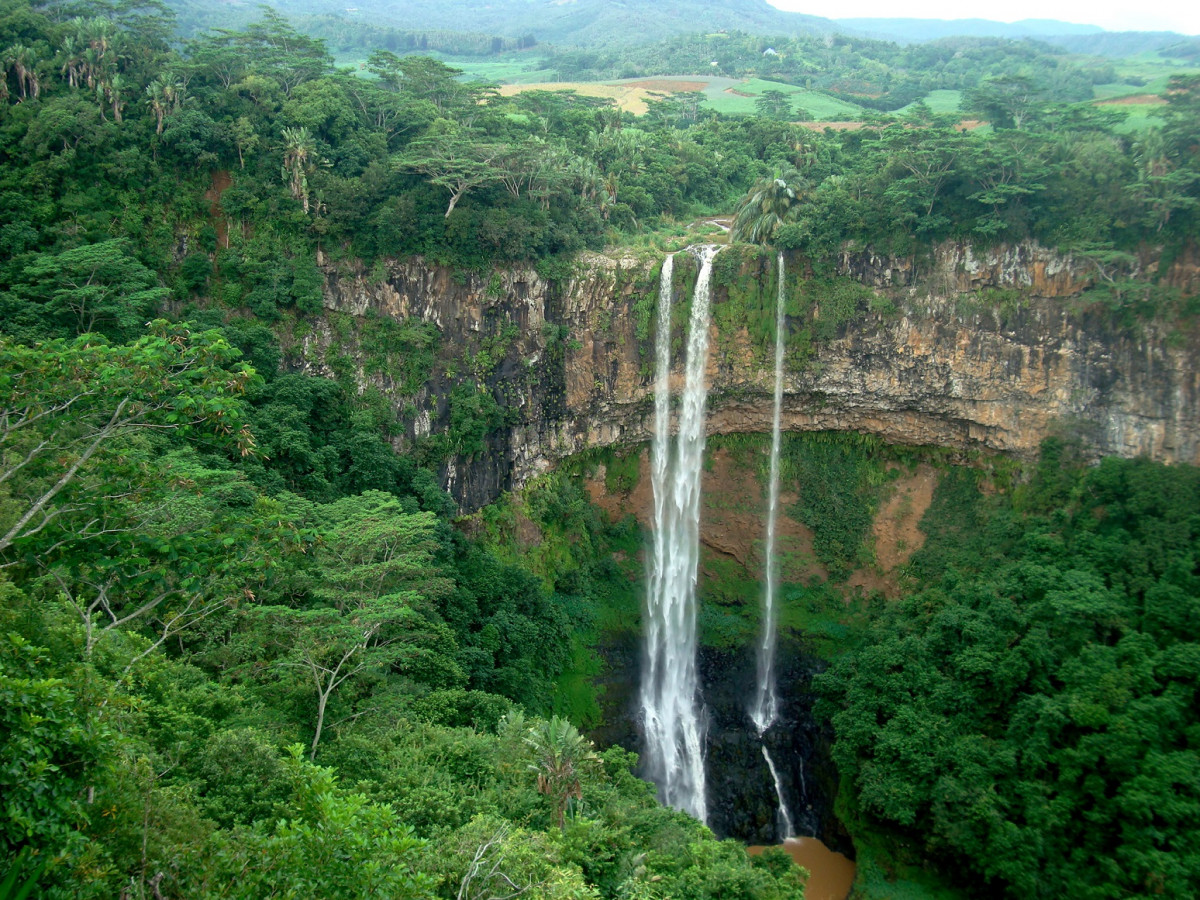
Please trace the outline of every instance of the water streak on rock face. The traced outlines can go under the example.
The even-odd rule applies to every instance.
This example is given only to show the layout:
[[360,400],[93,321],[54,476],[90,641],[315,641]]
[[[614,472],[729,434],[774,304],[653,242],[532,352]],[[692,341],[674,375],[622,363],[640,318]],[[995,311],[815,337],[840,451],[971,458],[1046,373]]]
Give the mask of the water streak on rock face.
[[646,774],[658,787],[662,801],[705,822],[707,818],[703,747],[705,730],[699,704],[697,670],[696,580],[699,557],[699,528],[701,468],[706,437],[705,424],[711,269],[718,248],[708,245],[700,250],[701,267],[693,296],[687,348],[686,375],[674,453],[670,453],[669,413],[671,262],[665,263],[660,284],[655,411],[656,431],[652,446],[652,474],[654,493],[653,561],[648,585],[644,620],[645,648],[641,694],[641,711]]
[[776,721],[778,704],[774,671],[777,620],[776,595],[778,572],[775,557],[775,538],[779,501],[779,459],[781,440],[781,415],[783,384],[784,338],[784,314],[786,279],[783,253],[779,253],[777,259],[776,331],[772,433],[766,526],[764,591],[763,599],[762,630],[758,653],[758,680],[750,715],[760,737]]
[[777,769],[766,745],[761,748],[763,756],[766,762],[774,784],[779,807],[779,824],[783,838],[795,837],[795,830],[790,812],[783,794],[782,783]]

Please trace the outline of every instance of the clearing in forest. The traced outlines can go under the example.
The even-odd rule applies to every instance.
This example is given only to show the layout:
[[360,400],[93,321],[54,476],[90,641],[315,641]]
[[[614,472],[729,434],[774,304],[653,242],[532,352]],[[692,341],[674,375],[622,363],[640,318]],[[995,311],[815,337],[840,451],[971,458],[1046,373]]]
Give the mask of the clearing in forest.
[[659,76],[604,82],[558,82],[534,84],[507,84],[500,87],[501,94],[508,97],[527,90],[574,91],[583,96],[605,97],[613,100],[619,108],[640,115],[647,110],[647,100],[673,93],[702,92],[709,108],[725,114],[751,115],[756,112],[755,102],[765,91],[772,90],[785,94],[792,103],[793,108],[804,112],[815,121],[853,119],[861,116],[862,108],[855,104],[793,85],[756,79],[738,79],[715,76],[693,75],[689,76]]
[[592,82],[550,82],[531,84],[514,84],[500,85],[499,91],[502,96],[512,96],[529,90],[552,91],[571,91],[583,96],[607,98],[613,100],[616,106],[622,110],[641,115],[648,111],[647,99],[659,97],[671,92],[660,89],[654,91],[635,85]]

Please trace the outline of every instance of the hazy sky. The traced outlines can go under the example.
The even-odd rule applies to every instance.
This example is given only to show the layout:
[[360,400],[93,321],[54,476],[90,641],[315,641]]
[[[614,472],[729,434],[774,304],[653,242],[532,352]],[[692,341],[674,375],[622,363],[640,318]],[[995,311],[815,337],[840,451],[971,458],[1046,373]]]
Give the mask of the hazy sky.
[[1029,18],[1054,19],[1076,23],[1097,25],[1109,30],[1169,30],[1192,35],[1200,34],[1200,4],[1193,0],[1171,0],[1142,6],[1128,1],[1090,0],[1007,0],[999,4],[965,3],[960,0],[906,0],[900,4],[892,0],[840,0],[832,4],[803,0],[767,0],[773,5],[781,9],[831,18],[877,17],[882,18],[929,18],[948,19],[977,18],[1008,22]]

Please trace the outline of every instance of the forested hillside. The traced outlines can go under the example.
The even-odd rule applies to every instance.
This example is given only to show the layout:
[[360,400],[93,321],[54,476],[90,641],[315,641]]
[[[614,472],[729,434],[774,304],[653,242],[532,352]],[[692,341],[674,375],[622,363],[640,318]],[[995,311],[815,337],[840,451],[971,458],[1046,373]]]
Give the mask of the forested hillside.
[[[47,897],[296,897],[797,898],[803,879],[781,853],[755,858],[655,800],[627,748],[596,749],[565,717],[596,710],[586,638],[639,590],[639,526],[602,517],[573,476],[553,473],[526,497],[528,517],[505,523],[496,509],[465,528],[440,478],[447,459],[479,453],[511,414],[489,382],[505,338],[447,366],[438,326],[411,318],[362,320],[359,359],[333,358],[333,377],[306,375],[283,354],[323,316],[324,263],[351,262],[369,272],[404,256],[489,278],[499,265],[529,264],[554,285],[566,284],[579,250],[678,243],[690,220],[733,211],[738,199],[777,176],[800,188],[772,240],[817,274],[848,245],[916,254],[942,238],[992,242],[1032,239],[1076,253],[1099,273],[1089,303],[1116,322],[1189,321],[1195,302],[1139,268],[1149,246],[1166,265],[1189,247],[1200,223],[1200,78],[1174,78],[1152,127],[1123,131],[1121,113],[1085,103],[1104,66],[1001,43],[886,49],[887,70],[840,42],[779,44],[779,84],[805,79],[893,110],[917,88],[956,87],[989,129],[970,130],[921,106],[852,131],[808,130],[776,102],[740,119],[711,114],[695,95],[662,97],[640,118],[577,94],[532,91],[508,98],[431,57],[378,47],[361,69],[336,68],[324,44],[270,11],[251,26],[174,41],[172,20],[157,3],[0,1],[0,874]],[[893,666],[867,654],[835,666],[827,682],[845,785],[875,829],[923,828],[934,864],[951,869],[967,856],[995,891],[1027,891],[1029,869],[1046,868],[1045,896],[1085,882],[1099,897],[1195,884],[1195,797],[1194,521],[1192,471],[1118,462],[1090,473],[1041,471],[1022,506],[970,506],[972,538],[998,528],[1005,542],[964,543],[945,566],[929,549],[908,602],[882,613],[871,654],[898,654],[890,642],[909,640],[922,651]],[[1122,874],[1049,858],[1082,808],[1097,832],[1082,854],[1110,853],[1123,816],[1156,833],[1133,843]],[[413,390],[435,375],[451,385],[448,409],[402,454],[394,439],[426,410],[396,409],[363,370]],[[1033,607],[977,630],[987,652],[937,645],[944,616],[971,627],[993,600],[976,582],[1035,591]],[[889,697],[908,692],[905,679],[944,679],[945,724],[931,724],[900,701],[877,711],[866,683],[875,664]],[[927,748],[953,728],[950,765],[970,768],[950,794],[889,743],[893,728]],[[1088,695],[1088,683],[1113,669],[1113,687],[1150,706],[1155,734],[1134,754],[1124,736],[1136,726]],[[1111,755],[1078,735],[1019,764],[1006,742],[1050,733],[1078,713],[1080,728],[1116,742]],[[988,661],[1033,628],[1026,667],[1003,683]],[[555,534],[534,554],[517,553],[506,539],[533,519]],[[701,38],[664,45],[663,66],[707,58]],[[1014,801],[1050,791],[1053,814],[1006,818]],[[1136,798],[1119,793],[1100,774],[1121,753]],[[1002,796],[984,827],[965,794]],[[1115,566],[1096,547],[1130,547],[1136,541]]]
[[822,688],[834,701],[838,769],[853,787],[855,814],[897,830],[899,847],[912,848],[975,881],[970,896],[1050,897],[1193,896],[1200,868],[1200,843],[1191,824],[1200,810],[1200,746],[1197,742],[1199,584],[1197,580],[1197,470],[1110,459],[1086,473],[1071,462],[1071,446],[1049,442],[1034,480],[1008,497],[981,497],[974,472],[960,471],[943,484],[924,522],[931,541],[913,560],[917,591],[879,616],[864,648],[841,659],[823,677]]
[[[702,9],[681,0],[658,2],[630,0],[617,4],[600,0],[573,0],[567,4],[550,0],[497,0],[483,5],[464,0],[409,0],[402,5],[370,0],[353,7],[324,0],[296,0],[285,5],[288,14],[299,16],[330,16],[419,31],[445,31],[492,34],[512,39],[531,35],[537,42],[576,46],[591,46],[636,44],[696,30],[696,15],[701,15],[710,30],[736,29],[760,33],[805,34],[830,33],[836,26],[828,18],[781,11],[763,0],[706,0]],[[204,0],[169,0],[167,5],[178,12],[182,22],[199,21],[212,28],[217,6]],[[234,15],[251,13],[254,8],[233,6]]]

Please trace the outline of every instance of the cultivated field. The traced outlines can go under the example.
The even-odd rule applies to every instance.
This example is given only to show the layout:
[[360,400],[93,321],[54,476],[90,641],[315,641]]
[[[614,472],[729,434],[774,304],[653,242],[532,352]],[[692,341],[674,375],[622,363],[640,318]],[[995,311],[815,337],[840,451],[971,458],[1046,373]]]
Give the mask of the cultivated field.
[[765,91],[774,90],[787,95],[798,118],[816,121],[833,121],[859,118],[863,111],[861,107],[829,96],[791,85],[757,79],[737,79],[709,76],[685,76],[639,78],[608,82],[560,82],[509,84],[501,85],[501,95],[510,96],[529,90],[553,90],[574,91],[583,96],[603,97],[611,99],[622,109],[639,115],[646,111],[648,99],[683,92],[701,92],[705,97],[709,108],[724,114],[749,115],[755,112],[755,102]]

